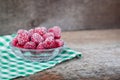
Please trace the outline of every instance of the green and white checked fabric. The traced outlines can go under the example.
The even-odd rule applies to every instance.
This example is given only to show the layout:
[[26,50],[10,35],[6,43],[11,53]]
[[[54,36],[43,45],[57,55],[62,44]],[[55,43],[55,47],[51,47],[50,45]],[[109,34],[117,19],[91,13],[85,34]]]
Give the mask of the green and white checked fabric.
[[3,36],[0,36],[0,80],[9,80],[13,78],[15,78],[21,76],[27,76],[31,74],[33,74],[39,71],[46,70],[44,69],[50,68],[56,65],[57,64],[69,59],[71,59],[77,56],[81,57],[81,53],[70,49],[71,48],[64,48],[62,52],[56,57],[52,60],[47,62],[41,62],[43,63],[38,62],[34,62],[26,61],[18,56],[15,55],[10,48],[9,43],[12,39],[13,39],[14,35],[7,35]]

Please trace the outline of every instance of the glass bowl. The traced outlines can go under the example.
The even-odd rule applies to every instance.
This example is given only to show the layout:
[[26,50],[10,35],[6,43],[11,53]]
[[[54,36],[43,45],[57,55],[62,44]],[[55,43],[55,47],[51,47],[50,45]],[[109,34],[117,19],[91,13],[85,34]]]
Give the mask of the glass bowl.
[[19,48],[12,45],[10,41],[10,45],[12,50],[16,55],[21,57],[22,58],[26,60],[33,61],[41,62],[48,61],[56,57],[61,51],[63,47],[64,46],[61,47],[49,49],[40,50],[34,49],[29,49]]

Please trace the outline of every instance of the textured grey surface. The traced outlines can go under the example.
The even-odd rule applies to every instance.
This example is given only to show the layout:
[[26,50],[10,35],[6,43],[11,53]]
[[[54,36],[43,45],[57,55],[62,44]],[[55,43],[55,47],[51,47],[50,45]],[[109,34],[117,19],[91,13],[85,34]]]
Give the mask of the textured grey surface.
[[[63,33],[63,38],[67,43],[68,46],[75,50],[79,51],[83,53],[83,57],[80,59],[75,59],[64,62],[58,65],[51,69],[46,70],[46,71],[40,72],[35,74],[28,77],[22,78],[18,78],[17,80],[116,80],[120,80],[120,38],[119,33],[120,35],[120,29],[118,30],[103,30],[85,31],[71,32],[67,32]],[[57,79],[56,78],[56,75],[60,75],[57,78]],[[41,74],[44,74],[44,75],[41,76]],[[45,74],[44,72],[45,72],[47,73]],[[70,37],[71,36],[73,37]],[[51,76],[53,77],[50,77]]]
[[65,79],[66,80],[82,80],[86,79],[91,80],[117,80],[115,79],[119,80],[120,78],[120,45],[117,43],[112,44],[110,43],[111,44],[101,45],[97,44],[93,45],[88,45],[91,47],[84,49],[81,48],[79,51],[81,51],[83,54],[83,58],[79,59],[75,59],[68,62],[66,62],[52,69],[48,70],[48,71],[52,72],[56,71],[57,74],[62,74]]
[[113,28],[120,28],[120,8],[119,10],[120,4],[120,0],[0,0],[0,35],[5,34],[7,34],[15,32],[19,29],[22,28],[27,29],[38,26],[44,26],[51,27],[55,25],[59,25],[64,30],[71,30],[90,29],[94,29]]

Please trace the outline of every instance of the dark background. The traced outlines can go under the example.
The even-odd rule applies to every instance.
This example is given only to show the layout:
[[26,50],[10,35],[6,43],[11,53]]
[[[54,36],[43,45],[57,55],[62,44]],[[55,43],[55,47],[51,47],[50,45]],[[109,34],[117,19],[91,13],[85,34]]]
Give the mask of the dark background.
[[80,30],[103,29],[111,29],[120,28],[120,0],[0,0],[0,35],[6,34],[10,34],[16,32],[17,30],[21,28],[28,29],[39,26],[53,27],[51,26],[57,25],[61,27],[63,31],[72,30]]

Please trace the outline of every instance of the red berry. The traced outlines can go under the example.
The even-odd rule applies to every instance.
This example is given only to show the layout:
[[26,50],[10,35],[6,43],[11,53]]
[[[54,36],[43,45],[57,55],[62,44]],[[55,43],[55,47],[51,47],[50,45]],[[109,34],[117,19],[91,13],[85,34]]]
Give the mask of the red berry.
[[26,33],[20,33],[22,34],[18,34],[17,38],[18,42],[18,44],[23,45],[27,42],[29,41],[29,35]]
[[30,29],[28,32],[29,36],[31,37],[35,32],[35,30],[34,29]]
[[24,46],[24,48],[29,49],[35,49],[36,48],[36,44],[34,42],[30,41],[31,42],[27,42]]
[[53,48],[54,44],[54,38],[53,37],[50,37],[46,38],[46,39],[43,43],[44,48],[48,49]]
[[47,30],[45,27],[38,27],[34,29],[30,29],[29,31],[25,30],[22,29],[18,30],[17,34],[18,34],[16,38],[13,39],[12,44],[17,47],[21,48],[32,49],[48,49],[60,47],[64,45],[64,44],[63,40],[60,40],[61,36],[61,31],[60,27],[56,26],[53,27],[48,29],[48,33]]
[[60,39],[56,39],[55,42],[56,47],[60,47],[64,45],[64,44],[63,40]]
[[49,32],[43,35],[44,40],[45,39],[49,37],[53,37],[54,39],[54,33],[50,32]]
[[43,43],[39,43],[37,47],[37,49],[44,49]]
[[16,46],[16,47],[21,48],[23,48],[23,46],[17,43]]
[[31,37],[31,41],[32,41],[38,44],[39,43],[43,41],[44,39],[42,36],[37,33],[34,33]]
[[55,39],[60,39],[61,35],[61,31],[60,27],[56,26],[53,27],[48,29],[48,32],[50,32],[54,33],[55,37]]
[[24,33],[28,34],[28,31],[23,29],[19,29],[17,33],[18,35]]
[[47,31],[48,30],[44,27],[38,27],[36,28],[35,29],[35,33],[37,33],[41,35],[44,35]]
[[17,38],[14,38],[12,41],[12,45],[16,46],[16,45],[18,42]]

